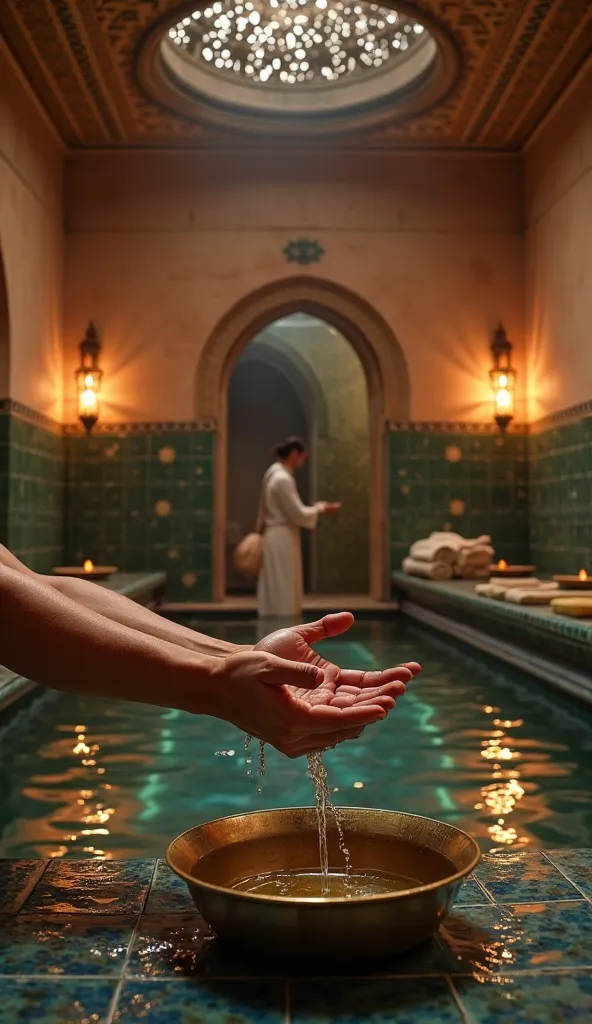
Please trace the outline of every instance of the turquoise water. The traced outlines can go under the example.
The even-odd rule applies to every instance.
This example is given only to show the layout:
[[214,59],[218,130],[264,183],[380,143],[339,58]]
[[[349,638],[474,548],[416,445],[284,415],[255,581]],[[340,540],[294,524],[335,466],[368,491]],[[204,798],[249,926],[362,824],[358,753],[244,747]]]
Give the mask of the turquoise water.
[[[474,833],[484,849],[592,846],[592,712],[545,689],[540,683],[403,621],[361,623],[346,638],[326,644],[324,653],[345,666],[371,668],[414,659],[423,662],[424,670],[387,720],[325,756],[335,802],[405,810],[444,819]],[[0,855],[4,857],[63,856],[136,857],[162,855],[170,838],[195,824],[217,816],[261,808],[312,803],[312,788],[303,759],[292,761],[270,750],[265,778],[247,777],[242,735],[227,724],[180,712],[50,693],[20,713],[0,731]],[[202,629],[245,643],[252,639],[254,626],[210,623]],[[235,751],[218,757],[216,751]]]

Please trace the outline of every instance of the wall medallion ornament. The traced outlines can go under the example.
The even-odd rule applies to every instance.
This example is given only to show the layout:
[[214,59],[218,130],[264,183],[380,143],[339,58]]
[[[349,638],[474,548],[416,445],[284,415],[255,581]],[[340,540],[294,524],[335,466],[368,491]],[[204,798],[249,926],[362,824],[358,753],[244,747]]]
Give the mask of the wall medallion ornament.
[[289,241],[282,250],[288,263],[296,263],[301,266],[307,266],[320,261],[326,252],[317,240],[311,240],[307,238],[301,238],[295,240]]

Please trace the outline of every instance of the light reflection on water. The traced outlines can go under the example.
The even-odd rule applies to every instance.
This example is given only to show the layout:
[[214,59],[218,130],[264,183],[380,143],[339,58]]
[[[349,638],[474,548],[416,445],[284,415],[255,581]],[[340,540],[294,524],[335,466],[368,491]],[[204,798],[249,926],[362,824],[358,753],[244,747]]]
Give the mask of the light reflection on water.
[[[415,659],[423,661],[424,669],[388,720],[325,756],[336,803],[401,809],[446,820],[472,831],[484,850],[592,845],[592,712],[548,691],[537,682],[405,623],[365,622],[326,650],[339,663],[366,668]],[[49,694],[13,719],[0,733],[0,856],[132,857],[162,855],[170,838],[202,820],[253,809],[313,803],[305,758],[294,761],[268,750],[263,781],[255,770],[246,775],[244,738],[229,725],[176,711]],[[251,638],[249,624],[210,624],[204,629],[243,643]]]

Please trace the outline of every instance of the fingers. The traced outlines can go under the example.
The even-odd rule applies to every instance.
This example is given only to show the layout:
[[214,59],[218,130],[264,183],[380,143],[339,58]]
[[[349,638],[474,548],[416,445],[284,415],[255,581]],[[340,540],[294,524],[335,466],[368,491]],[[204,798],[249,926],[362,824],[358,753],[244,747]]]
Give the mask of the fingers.
[[359,688],[372,688],[395,682],[409,683],[413,678],[413,674],[410,669],[405,666],[398,666],[381,671],[365,671],[345,669],[340,671],[339,678],[339,688],[344,685]]
[[411,672],[413,676],[415,676],[421,673],[422,669],[421,665],[416,662],[410,662],[408,663],[403,663],[403,667],[408,668]]
[[260,675],[261,681],[268,685],[291,686],[307,690],[314,690],[324,682],[324,672],[312,664],[293,662],[271,655],[267,655]]
[[295,631],[299,633],[308,644],[313,644],[325,639],[343,634],[350,629],[354,621],[354,616],[348,612],[341,612],[328,615],[315,622],[305,624],[295,627]]

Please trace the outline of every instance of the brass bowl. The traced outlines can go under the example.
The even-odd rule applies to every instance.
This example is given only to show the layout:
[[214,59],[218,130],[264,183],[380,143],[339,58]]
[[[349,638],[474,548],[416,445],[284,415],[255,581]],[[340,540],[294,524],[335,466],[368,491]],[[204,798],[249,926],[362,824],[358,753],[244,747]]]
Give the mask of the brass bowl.
[[[172,870],[186,881],[197,908],[222,941],[246,953],[270,960],[321,965],[369,962],[403,952],[431,936],[448,912],[463,878],[473,872],[481,856],[475,840],[454,826],[424,817],[395,811],[340,807],[339,811],[346,845],[350,852],[353,870],[380,870],[421,880],[420,886],[387,894],[352,898],[292,898],[239,891],[231,887],[240,880],[262,872],[319,868],[319,851],[316,808],[308,807],[254,812],[223,818],[195,827],[173,840],[167,851],[167,861]],[[344,860],[335,826],[328,825],[329,868],[343,871]]]

